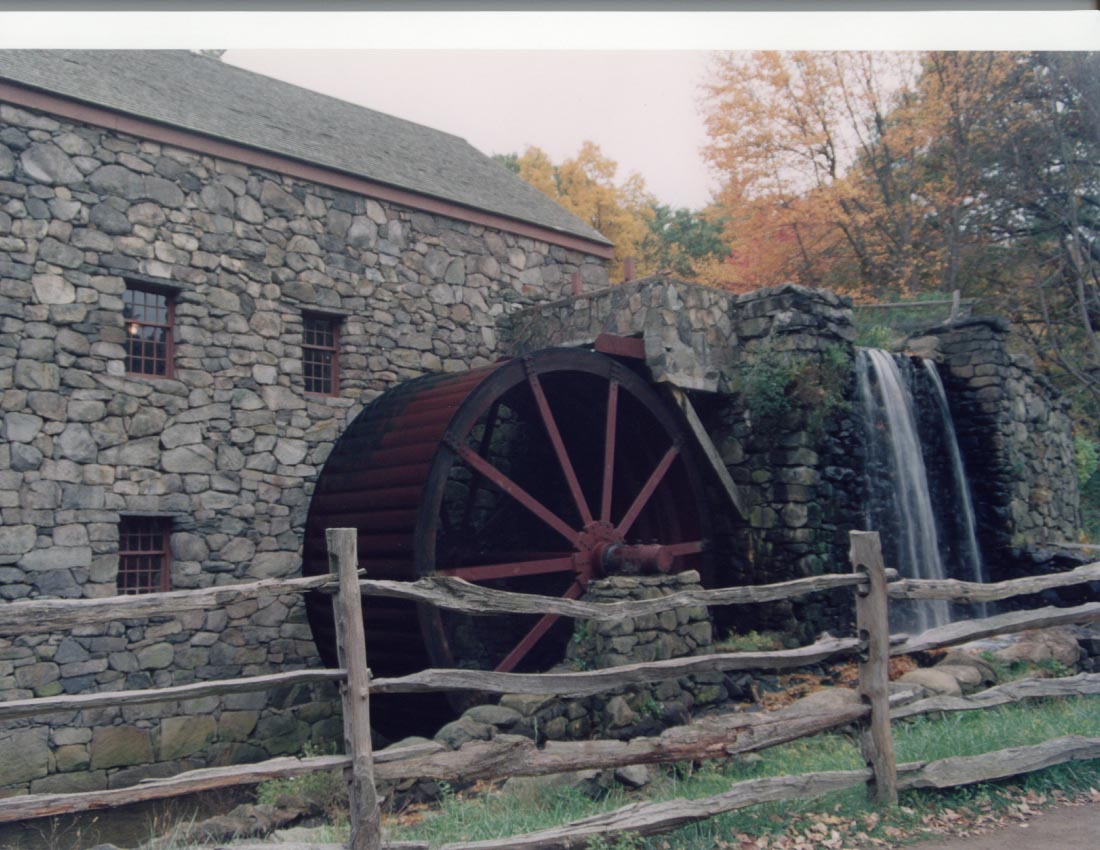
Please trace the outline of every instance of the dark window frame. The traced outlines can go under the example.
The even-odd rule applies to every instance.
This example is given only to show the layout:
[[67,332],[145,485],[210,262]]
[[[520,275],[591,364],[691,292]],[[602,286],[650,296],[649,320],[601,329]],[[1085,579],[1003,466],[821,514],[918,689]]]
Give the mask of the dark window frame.
[[[174,338],[176,289],[126,278],[126,290],[123,296],[124,303],[124,323],[126,358],[126,375],[150,378],[172,378],[174,374]],[[133,343],[138,341],[139,329],[144,327],[161,328],[164,334],[164,346],[163,371],[139,371],[133,367],[138,366],[144,367],[147,362],[159,363],[159,357],[146,357],[144,353],[134,354]],[[164,299],[165,322],[147,321],[144,316],[140,318],[125,316],[125,311],[128,306],[127,297],[132,292]],[[141,304],[143,308],[149,305]]]
[[[302,363],[303,380],[306,394],[315,396],[328,397],[340,395],[340,364],[339,351],[342,316],[317,312],[303,312]],[[323,378],[317,376],[315,369],[324,369],[326,365],[324,361],[327,356],[328,373],[327,388],[321,389],[314,388]],[[310,327],[314,323],[323,324],[325,328]],[[319,329],[323,340],[318,343],[318,333]]]
[[118,595],[135,595],[167,591],[171,589],[171,553],[169,540],[172,523],[171,518],[154,516],[132,516],[122,515],[119,521],[119,562],[116,580],[116,591]]

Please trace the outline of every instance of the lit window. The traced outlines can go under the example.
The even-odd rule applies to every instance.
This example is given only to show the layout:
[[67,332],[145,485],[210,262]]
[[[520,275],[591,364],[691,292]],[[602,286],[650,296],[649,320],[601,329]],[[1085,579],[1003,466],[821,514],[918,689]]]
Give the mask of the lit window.
[[133,517],[122,517],[119,526],[119,566],[117,578],[117,589],[119,594],[136,594],[166,591],[170,589],[170,554],[168,544],[170,520],[161,518]]
[[338,320],[331,317],[311,315],[303,316],[304,325],[303,348],[303,373],[306,393],[333,395],[338,392]]
[[123,296],[126,338],[127,373],[158,377],[169,377],[172,373],[172,343],[173,303],[169,294],[151,289],[140,288],[129,283]]

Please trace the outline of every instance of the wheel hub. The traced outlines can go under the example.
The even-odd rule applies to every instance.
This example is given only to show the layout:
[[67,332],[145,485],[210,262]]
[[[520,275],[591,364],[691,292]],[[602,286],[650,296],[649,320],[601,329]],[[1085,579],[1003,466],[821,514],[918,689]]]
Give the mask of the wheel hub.
[[597,520],[586,524],[578,536],[577,545],[578,551],[573,557],[577,580],[586,586],[592,578],[615,574],[625,574],[667,572],[671,569],[674,555],[667,547],[657,543],[645,544],[627,544],[622,533],[611,523]]

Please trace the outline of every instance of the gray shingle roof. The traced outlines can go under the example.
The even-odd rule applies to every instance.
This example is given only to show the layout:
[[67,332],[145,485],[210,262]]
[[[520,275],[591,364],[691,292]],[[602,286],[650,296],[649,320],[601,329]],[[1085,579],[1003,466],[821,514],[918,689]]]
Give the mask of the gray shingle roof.
[[186,51],[90,50],[0,50],[0,78],[146,119],[342,171],[372,180],[610,245],[601,234],[457,136],[295,86]]

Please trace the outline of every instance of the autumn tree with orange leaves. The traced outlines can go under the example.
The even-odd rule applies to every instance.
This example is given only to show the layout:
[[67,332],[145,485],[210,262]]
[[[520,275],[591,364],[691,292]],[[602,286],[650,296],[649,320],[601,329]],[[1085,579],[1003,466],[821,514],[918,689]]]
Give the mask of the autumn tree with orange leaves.
[[674,209],[657,201],[647,190],[641,175],[632,172],[622,183],[616,181],[618,165],[591,142],[585,142],[576,156],[555,165],[543,150],[531,145],[521,154],[496,155],[496,159],[531,184],[601,232],[614,243],[615,251],[611,271],[612,280],[622,280],[625,258],[635,259],[635,275],[640,276],[664,272],[692,281],[715,283],[721,276],[728,250],[722,237],[723,224],[720,214],[709,210]]
[[596,143],[585,141],[576,155],[555,165],[541,148],[530,146],[513,160],[516,172],[526,181],[553,199],[607,237],[614,245],[614,255],[610,270],[612,280],[622,279],[625,257],[640,257],[647,233],[653,200],[646,190],[643,177],[633,172],[621,182],[617,182],[618,163],[604,155]]
[[791,281],[826,286],[862,299],[888,300],[950,290],[997,299],[999,308],[1029,334],[1038,356],[1054,366],[1071,389],[1089,394],[1100,409],[1100,154],[1100,54],[948,53],[726,53],[716,58],[704,102],[710,144],[704,154],[722,181],[716,201],[727,221],[725,235],[732,251],[725,276],[736,289]]

